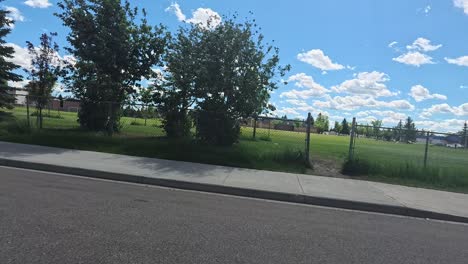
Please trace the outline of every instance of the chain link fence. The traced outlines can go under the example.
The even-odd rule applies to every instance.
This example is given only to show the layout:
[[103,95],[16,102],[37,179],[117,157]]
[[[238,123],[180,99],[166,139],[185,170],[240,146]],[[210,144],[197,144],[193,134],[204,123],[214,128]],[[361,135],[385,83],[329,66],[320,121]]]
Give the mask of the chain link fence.
[[[239,120],[240,130],[240,142],[255,141],[258,148],[262,148],[264,152],[275,152],[286,155],[299,155],[309,166],[309,155],[310,133],[313,128],[307,116],[302,119],[286,119],[274,117],[258,116]],[[80,101],[72,98],[65,98],[51,97],[47,99],[48,104],[43,105],[41,112],[37,107],[37,98],[25,95],[16,95],[16,106],[12,111],[17,119],[24,122],[32,128],[39,128],[41,121],[43,129],[49,130],[80,129],[80,125],[78,121],[78,113],[80,109]],[[98,115],[109,116],[110,111],[120,111],[119,136],[134,137],[164,137],[166,133],[162,127],[162,119],[157,109],[156,105],[133,102],[116,103],[112,102],[98,102],[96,109]],[[189,116],[193,119],[191,131],[194,136],[196,132],[196,115],[194,111]]]
[[468,177],[468,132],[466,128],[458,133],[449,133],[421,130],[412,128],[398,127],[387,127],[363,125],[357,124],[356,119],[353,119],[350,140],[348,160],[355,161],[362,166],[366,173],[390,176],[405,176],[409,177],[416,176],[420,173],[425,173],[442,177],[447,176]]

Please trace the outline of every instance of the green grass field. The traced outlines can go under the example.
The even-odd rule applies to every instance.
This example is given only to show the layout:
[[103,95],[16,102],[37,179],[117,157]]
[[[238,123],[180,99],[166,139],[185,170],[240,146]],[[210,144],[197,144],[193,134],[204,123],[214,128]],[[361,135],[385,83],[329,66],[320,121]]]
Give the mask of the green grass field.
[[[35,129],[32,133],[15,132],[15,127],[24,125],[26,118],[26,109],[18,107],[10,111],[11,116],[3,115],[0,120],[0,140],[33,144],[142,156],[260,169],[317,174],[326,174],[322,167],[332,167],[340,169],[347,157],[349,146],[349,137],[312,134],[310,154],[316,170],[307,170],[304,165],[305,133],[261,129],[257,129],[257,140],[252,140],[252,128],[243,128],[240,142],[231,147],[223,147],[209,146],[191,141],[171,141],[164,137],[164,132],[159,126],[161,121],[149,118],[145,127],[143,119],[123,117],[121,121],[122,125],[122,132],[112,137],[97,133],[79,130],[76,113],[60,113],[61,118],[44,118],[44,129],[40,131]],[[358,138],[356,141],[355,156],[360,162],[356,171],[360,178],[409,185],[468,192],[468,150],[429,146],[428,167],[423,169],[424,144],[403,144],[378,141],[371,139]],[[35,123],[35,117],[31,117],[31,122]],[[55,116],[58,112],[50,112]],[[21,123],[15,126],[15,122]]]

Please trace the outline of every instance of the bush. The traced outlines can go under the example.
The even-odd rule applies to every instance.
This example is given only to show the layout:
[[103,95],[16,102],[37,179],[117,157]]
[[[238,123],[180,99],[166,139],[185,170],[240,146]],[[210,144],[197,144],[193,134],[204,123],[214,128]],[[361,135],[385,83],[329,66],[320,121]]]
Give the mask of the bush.
[[192,128],[192,123],[189,117],[185,111],[180,111],[176,109],[171,110],[173,111],[168,111],[163,114],[164,118],[162,121],[162,127],[166,133],[169,138],[182,138],[189,137],[191,126]]
[[203,111],[199,111],[198,113],[196,125],[197,127],[197,138],[201,141],[206,143],[224,146],[229,146],[238,141],[240,134],[240,126],[238,120],[235,120],[224,115],[224,113],[219,112]]

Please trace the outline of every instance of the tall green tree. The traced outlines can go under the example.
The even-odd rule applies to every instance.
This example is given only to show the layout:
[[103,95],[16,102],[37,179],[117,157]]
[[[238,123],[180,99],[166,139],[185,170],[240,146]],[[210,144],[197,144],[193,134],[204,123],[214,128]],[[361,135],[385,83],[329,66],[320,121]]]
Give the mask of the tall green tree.
[[43,128],[43,118],[42,111],[49,103],[52,97],[51,94],[54,87],[60,77],[64,75],[61,58],[58,56],[59,48],[58,44],[53,39],[58,33],[51,33],[49,34],[43,33],[40,38],[40,45],[36,47],[32,42],[27,41],[27,45],[28,51],[31,57],[31,69],[25,69],[29,74],[30,81],[26,86],[28,92],[28,96],[31,102],[35,105],[37,112],[37,123],[39,128]]
[[416,141],[416,133],[417,133],[415,125],[411,117],[408,117],[404,126],[404,130],[405,142],[407,143]]
[[202,31],[198,26],[194,25],[188,28],[181,28],[168,40],[167,50],[164,55],[163,59],[166,68],[164,76],[161,81],[155,83],[156,91],[155,96],[155,100],[158,110],[162,117],[162,126],[165,131],[167,136],[173,138],[187,137],[190,133],[191,123],[189,112],[189,108],[193,106],[196,101],[195,92],[195,81],[198,67],[200,67],[199,62],[200,53],[199,48]]
[[460,135],[461,139],[461,144],[464,145],[465,148],[468,148],[468,123],[466,122],[465,121],[463,129],[458,133]]
[[345,135],[349,135],[350,133],[350,129],[349,124],[346,119],[346,118],[344,119],[343,120],[341,124],[341,128],[340,133]]
[[403,130],[403,124],[401,119],[398,124],[394,127],[392,133],[393,131],[393,137],[396,141],[400,142],[402,141],[404,137]]
[[335,121],[333,130],[337,133],[340,133],[341,131],[341,126],[339,122],[337,121]]
[[152,85],[145,88],[140,89],[139,95],[139,99],[142,103],[142,107],[141,111],[143,112],[144,120],[144,124],[146,127],[147,123],[147,119],[149,115],[150,111],[150,104],[153,103],[154,99],[155,89]]
[[381,128],[383,124],[383,121],[381,120],[372,120],[371,123],[373,131],[373,135],[376,139],[380,139],[382,137],[381,132]]
[[315,126],[319,134],[323,133],[324,131],[328,131],[329,129],[329,120],[328,116],[324,115],[321,113],[319,113],[315,121]]
[[230,145],[237,141],[240,133],[239,119],[259,115],[269,106],[270,92],[278,88],[279,80],[289,70],[289,66],[283,67],[279,65],[279,49],[269,44],[264,44],[264,36],[259,32],[260,30],[254,21],[238,22],[235,16],[233,18],[225,19],[219,26],[209,29],[198,27],[202,32],[198,51],[195,84],[197,102],[196,109],[198,113],[197,123],[197,137],[202,141],[222,145]]
[[[19,81],[23,78],[19,75],[12,72],[20,67],[19,66],[9,61],[14,55],[14,49],[11,47],[6,45],[6,36],[11,33],[11,27],[14,22],[7,16],[10,12],[2,8],[0,11],[0,108],[12,108],[15,101],[14,96],[8,92],[14,89],[8,85],[8,81]],[[4,0],[0,0],[1,3]]]
[[[122,104],[128,95],[136,91],[132,88],[139,85],[141,78],[149,79],[155,76],[152,67],[159,64],[161,55],[164,50],[166,39],[165,29],[161,26],[150,26],[146,18],[146,11],[143,9],[140,17],[139,9],[131,7],[129,1],[113,0],[62,0],[57,4],[62,12],[56,14],[70,30],[67,39],[71,46],[67,49],[76,61],[67,80],[68,85],[80,102],[79,121],[82,127],[92,130],[105,130],[110,134],[119,129],[119,124]],[[141,18],[137,22],[137,16]]]

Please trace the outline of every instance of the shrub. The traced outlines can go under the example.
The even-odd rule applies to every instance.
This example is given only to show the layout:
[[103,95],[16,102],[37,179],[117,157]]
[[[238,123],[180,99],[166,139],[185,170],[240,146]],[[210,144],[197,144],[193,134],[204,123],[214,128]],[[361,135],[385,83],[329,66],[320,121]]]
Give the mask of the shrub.
[[238,141],[240,134],[240,126],[238,120],[235,120],[226,116],[222,112],[200,111],[198,113],[196,125],[197,127],[197,138],[201,141],[207,143],[224,146],[228,146]]

